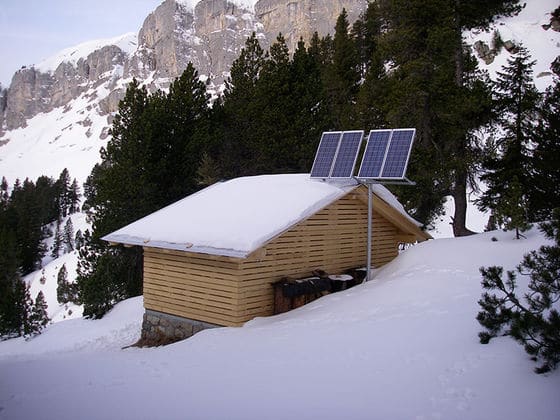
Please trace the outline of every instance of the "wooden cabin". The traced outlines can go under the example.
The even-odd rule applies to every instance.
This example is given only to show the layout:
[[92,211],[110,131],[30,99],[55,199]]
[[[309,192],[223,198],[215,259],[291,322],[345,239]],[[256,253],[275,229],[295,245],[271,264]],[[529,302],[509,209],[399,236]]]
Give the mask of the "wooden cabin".
[[[333,274],[366,265],[367,221],[367,188],[351,180],[340,184],[310,179],[308,174],[245,177],[218,183],[131,224],[103,238],[112,243],[143,246],[144,252],[144,306],[149,313],[166,314],[211,325],[238,326],[255,317],[273,315],[273,283],[286,276],[297,277],[309,276],[317,268]],[[391,193],[381,185],[374,185],[372,265],[378,268],[397,257],[399,243],[413,243],[431,238],[404,210]]]

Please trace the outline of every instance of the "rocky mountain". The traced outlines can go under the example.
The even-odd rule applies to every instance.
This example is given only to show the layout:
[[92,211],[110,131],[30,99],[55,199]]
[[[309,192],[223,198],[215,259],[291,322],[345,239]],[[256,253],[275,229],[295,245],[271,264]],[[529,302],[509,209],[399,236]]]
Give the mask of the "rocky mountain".
[[356,19],[367,4],[367,0],[330,0],[326,1],[304,0],[259,0],[252,9],[233,0],[202,0],[192,9],[180,0],[165,0],[145,20],[137,36],[130,34],[106,41],[106,45],[84,45],[71,49],[36,66],[25,67],[16,72],[8,89],[0,94],[0,126],[3,131],[13,130],[26,125],[27,120],[37,115],[65,105],[88,91],[103,87],[103,92],[96,91],[96,103],[91,103],[101,115],[106,115],[116,111],[119,99],[124,95],[124,86],[119,80],[129,81],[133,77],[146,82],[153,88],[165,87],[186,68],[188,62],[192,62],[201,74],[207,77],[215,90],[219,90],[227,76],[231,64],[238,55],[247,38],[255,31],[266,48],[281,31],[293,49],[301,36],[308,41],[315,31],[322,35],[332,32],[337,18],[343,8],[347,9],[351,20]]

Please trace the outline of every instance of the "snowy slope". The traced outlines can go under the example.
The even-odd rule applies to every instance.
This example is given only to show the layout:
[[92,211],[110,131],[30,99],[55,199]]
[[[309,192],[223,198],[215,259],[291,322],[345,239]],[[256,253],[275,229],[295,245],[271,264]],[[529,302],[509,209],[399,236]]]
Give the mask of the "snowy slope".
[[85,59],[89,54],[106,46],[113,45],[118,47],[126,53],[130,54],[136,50],[137,46],[137,37],[136,33],[131,32],[113,38],[88,41],[65,49],[34,66],[36,69],[44,73],[49,72],[54,72],[59,65],[64,62],[69,63],[75,66],[81,57]]
[[420,419],[557,420],[560,416],[560,371],[544,376],[533,374],[533,364],[520,346],[508,338],[497,338],[487,345],[478,344],[477,301],[481,294],[479,266],[500,264],[511,270],[526,252],[544,243],[542,236],[533,229],[526,240],[514,241],[512,233],[494,232],[466,238],[433,240],[409,249],[379,272],[373,282],[336,294],[329,295],[290,313],[251,321],[243,327],[208,330],[182,342],[162,348],[121,350],[137,338],[142,310],[140,297],[120,304],[102,321],[72,320],[51,325],[43,335],[27,342],[17,338],[0,344],[0,419],[127,419]]
[[[476,31],[466,34],[466,42],[471,45],[480,40],[490,46],[494,30],[498,30],[503,40],[511,40],[517,45],[522,45],[530,51],[532,57],[536,62],[534,67],[535,85],[542,92],[553,82],[550,65],[560,53],[560,33],[550,29],[545,31],[541,25],[550,24],[551,12],[560,6],[557,0],[534,0],[526,2],[525,7],[518,16],[502,19],[487,32],[480,32]],[[492,63],[487,66],[482,60],[478,60],[481,68],[489,71],[491,78],[495,80],[497,71],[501,71],[502,66],[506,65],[510,54],[503,50]]]

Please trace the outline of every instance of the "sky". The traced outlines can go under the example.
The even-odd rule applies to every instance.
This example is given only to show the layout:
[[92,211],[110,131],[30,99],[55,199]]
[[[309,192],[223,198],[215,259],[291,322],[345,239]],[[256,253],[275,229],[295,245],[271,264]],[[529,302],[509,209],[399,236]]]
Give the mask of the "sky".
[[91,1],[75,0],[0,0],[0,82],[3,87],[8,87],[14,72],[24,65],[36,64],[65,48],[87,41],[114,37],[129,32],[138,32],[146,16],[164,0],[95,0]]

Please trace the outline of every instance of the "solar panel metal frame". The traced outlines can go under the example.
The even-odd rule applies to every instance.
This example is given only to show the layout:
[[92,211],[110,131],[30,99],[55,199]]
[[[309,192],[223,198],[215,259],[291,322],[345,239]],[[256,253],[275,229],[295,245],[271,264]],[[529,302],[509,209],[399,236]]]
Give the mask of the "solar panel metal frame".
[[[335,161],[337,156],[341,141],[343,131],[330,131],[328,132],[323,132],[316,154],[312,168],[310,173],[310,177],[313,178],[324,179],[329,178]],[[331,134],[337,134],[338,136],[337,142],[334,154],[332,156],[328,169],[328,173],[325,175],[313,175],[318,166],[323,164],[320,161],[323,152],[322,148],[323,144],[327,141],[326,137]]]
[[[371,130],[368,139],[368,143],[361,162],[359,173],[357,178],[363,180],[386,181],[393,181],[398,183],[400,181],[406,181],[406,183],[411,183],[405,177],[416,132],[416,128],[401,128],[399,129],[385,129]],[[368,148],[373,147],[373,144],[370,145],[371,137],[371,133],[380,132],[382,131],[391,131],[390,137],[385,148],[385,154],[379,172],[379,176],[363,176],[362,171],[363,166],[368,152]],[[392,143],[394,139],[394,132],[412,131],[412,136],[406,151],[406,157],[404,160],[402,167],[402,176],[383,176]]]
[[[342,132],[342,135],[339,140],[339,144],[336,155],[333,161],[329,178],[332,179],[345,179],[352,178],[354,174],[357,159],[361,146],[363,140],[364,130],[352,130]],[[346,161],[339,160],[344,147],[344,138],[346,134],[359,134],[359,140],[355,150],[351,151],[351,154],[343,156],[342,155],[342,159],[350,158],[352,163],[350,168],[347,168],[351,171],[347,175],[335,176],[334,172],[337,167],[337,163]]]
[[[408,164],[410,157],[413,144],[416,132],[416,128],[400,128],[398,129],[394,129],[388,146],[385,158],[379,179],[388,180],[401,180],[405,179]],[[391,147],[396,139],[395,137],[395,133],[402,132],[406,131],[412,132],[410,140],[405,151],[406,152],[404,161],[402,161],[402,176],[385,176],[384,174],[386,169],[387,161],[391,156]]]
[[[363,154],[357,178],[360,179],[378,179],[382,172],[387,152],[391,140],[393,129],[375,129],[370,131],[367,142],[365,150]],[[373,147],[373,135],[377,133],[384,133],[386,132],[390,134],[387,140],[383,154],[381,158],[381,164],[378,172],[379,176],[363,176],[362,172],[365,171],[364,164],[369,157],[368,153],[371,149],[369,148]]]

